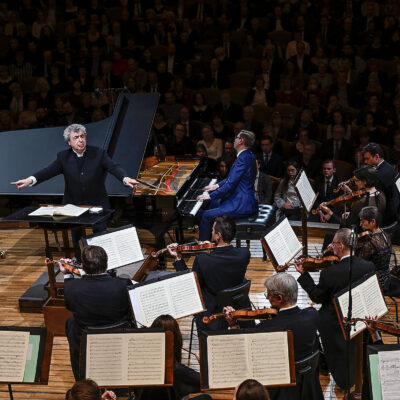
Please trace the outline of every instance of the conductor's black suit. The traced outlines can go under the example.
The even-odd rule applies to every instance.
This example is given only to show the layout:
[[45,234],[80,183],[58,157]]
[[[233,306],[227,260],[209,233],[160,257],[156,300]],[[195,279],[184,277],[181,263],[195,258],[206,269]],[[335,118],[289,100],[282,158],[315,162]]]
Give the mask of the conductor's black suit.
[[105,186],[105,182],[107,171],[121,181],[128,176],[127,172],[117,164],[111,160],[105,150],[92,146],[87,146],[85,151],[82,157],[78,157],[76,153],[70,148],[70,149],[59,152],[55,161],[43,169],[32,175],[36,178],[38,184],[55,176],[60,174],[64,174],[65,186],[65,190],[63,200],[64,204],[86,205],[101,206],[104,208],[110,208],[110,204],[108,198]]
[[[333,302],[334,295],[340,291],[348,287],[349,277],[349,273],[350,257],[344,257],[340,262],[322,270],[320,276],[318,284],[315,284],[310,274],[307,271],[298,278],[299,283],[309,295],[312,301],[322,304],[319,314],[319,319],[318,328],[325,353],[329,370],[332,374],[337,384],[342,388],[346,388],[346,343],[338,319]],[[354,256],[353,261],[352,283],[366,275],[375,271],[375,267],[373,263]],[[354,344],[352,340],[350,371],[351,375],[350,382],[351,387],[354,383]]]
[[[225,327],[224,320],[221,318],[213,321],[207,325],[202,324],[201,319],[204,315],[209,315],[223,311],[217,308],[216,294],[222,290],[234,287],[241,284],[244,280],[247,267],[250,260],[250,251],[246,248],[236,248],[231,245],[218,247],[209,254],[198,254],[195,259],[193,264],[192,271],[196,272],[207,312],[195,315],[199,331],[202,329],[220,329]],[[187,269],[186,262],[182,259],[174,262],[174,266],[177,271],[182,271]],[[242,306],[246,307],[250,306],[250,302],[247,298],[247,302]]]
[[69,342],[70,348],[71,363],[76,381],[80,379],[78,375],[79,367],[79,357],[81,329],[90,326],[103,326],[126,320],[130,320],[130,308],[127,290],[127,286],[132,285],[131,280],[119,278],[114,278],[106,273],[105,274],[85,275],[80,279],[65,278],[64,283],[64,300],[66,308],[72,312],[74,316],[66,321],[66,334]]

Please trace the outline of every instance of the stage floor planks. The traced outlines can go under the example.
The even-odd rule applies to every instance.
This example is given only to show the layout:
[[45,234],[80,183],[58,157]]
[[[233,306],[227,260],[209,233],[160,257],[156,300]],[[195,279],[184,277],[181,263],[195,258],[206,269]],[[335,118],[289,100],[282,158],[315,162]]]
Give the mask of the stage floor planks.
[[[0,259],[0,326],[44,326],[42,314],[19,313],[18,299],[46,269],[45,263],[44,240],[42,231],[33,229],[2,229],[0,233],[0,250],[9,250],[5,259]],[[31,399],[54,400],[60,400],[65,398],[65,393],[72,385],[74,381],[70,365],[67,339],[63,337],[56,337],[54,343],[49,383],[48,385],[13,385],[14,399],[19,400]],[[263,281],[274,272],[270,262],[263,262],[261,257],[252,257],[246,276],[252,281],[251,293],[259,293],[264,291]],[[326,394],[325,399],[343,399],[343,393],[329,386],[329,377],[321,376],[321,383]],[[185,342],[189,340],[191,318],[186,318],[180,322]],[[141,243],[152,245],[153,237],[146,231],[138,230]],[[0,385],[0,400],[9,398],[7,385]],[[233,394],[229,392],[222,392],[212,398],[232,399]],[[310,237],[309,243],[322,243],[322,238]],[[396,338],[389,336],[384,336],[385,343],[394,343]],[[390,314],[394,317],[394,304],[389,300]],[[193,263],[194,257],[188,257],[187,262],[189,266]],[[400,250],[396,245],[395,251],[399,256]],[[309,250],[313,252],[313,244],[309,244]],[[183,352],[183,360],[187,360],[187,354]],[[172,268],[172,263],[168,261],[168,269]],[[194,368],[198,367],[193,359],[192,364]],[[54,240],[51,236],[50,240]]]

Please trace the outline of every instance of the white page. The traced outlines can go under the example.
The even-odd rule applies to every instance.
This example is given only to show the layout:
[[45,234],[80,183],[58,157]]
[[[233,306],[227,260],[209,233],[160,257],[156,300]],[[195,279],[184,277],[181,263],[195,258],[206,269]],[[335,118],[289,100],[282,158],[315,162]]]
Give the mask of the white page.
[[382,351],[378,352],[379,366],[379,373],[381,385],[382,395],[382,400],[398,400],[400,391],[400,351],[398,350],[396,351]]
[[134,227],[130,227],[125,229],[113,232],[105,233],[104,234],[87,239],[87,245],[96,245],[101,247],[106,251],[108,258],[108,270],[130,264],[144,259],[137,233],[136,228]]
[[264,237],[264,239],[268,245],[274,257],[279,265],[284,265],[292,260],[297,253],[301,251],[302,246],[292,228],[289,223],[286,217],[282,222]]
[[27,215],[31,216],[62,216],[77,217],[89,210],[85,207],[80,207],[70,204],[63,206],[45,206],[41,207]]
[[25,370],[25,366],[27,358],[29,340],[30,332],[16,331],[0,331],[0,347],[1,351],[0,364],[0,382],[22,382],[24,377]]
[[40,207],[27,215],[30,216],[52,216],[54,211],[55,210],[59,207],[49,206],[42,206],[44,207]]
[[313,189],[304,171],[303,170],[295,185],[298,191],[308,213],[310,211],[312,207],[316,197],[316,194]]
[[397,179],[396,179],[395,183],[398,190],[400,193],[400,177]]

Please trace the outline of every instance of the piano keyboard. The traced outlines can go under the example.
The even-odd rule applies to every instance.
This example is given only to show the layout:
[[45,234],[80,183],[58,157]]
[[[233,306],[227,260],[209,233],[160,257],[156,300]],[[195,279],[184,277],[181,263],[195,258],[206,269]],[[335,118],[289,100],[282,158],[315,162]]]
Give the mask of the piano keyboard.
[[202,178],[197,178],[192,184],[184,195],[182,199],[178,201],[178,209],[182,215],[190,216],[194,217],[197,213],[203,204],[203,201],[195,201],[198,196],[203,194],[207,194],[209,192],[203,190],[204,186],[212,185],[216,183],[218,179]]

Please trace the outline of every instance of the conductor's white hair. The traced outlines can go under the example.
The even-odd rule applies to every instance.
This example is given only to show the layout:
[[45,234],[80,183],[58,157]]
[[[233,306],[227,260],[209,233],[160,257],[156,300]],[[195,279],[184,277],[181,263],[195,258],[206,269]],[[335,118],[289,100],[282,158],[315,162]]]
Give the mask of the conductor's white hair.
[[72,133],[76,133],[80,131],[82,131],[86,134],[86,127],[80,124],[71,124],[64,130],[63,135],[65,142],[67,143],[69,142],[70,134]]

